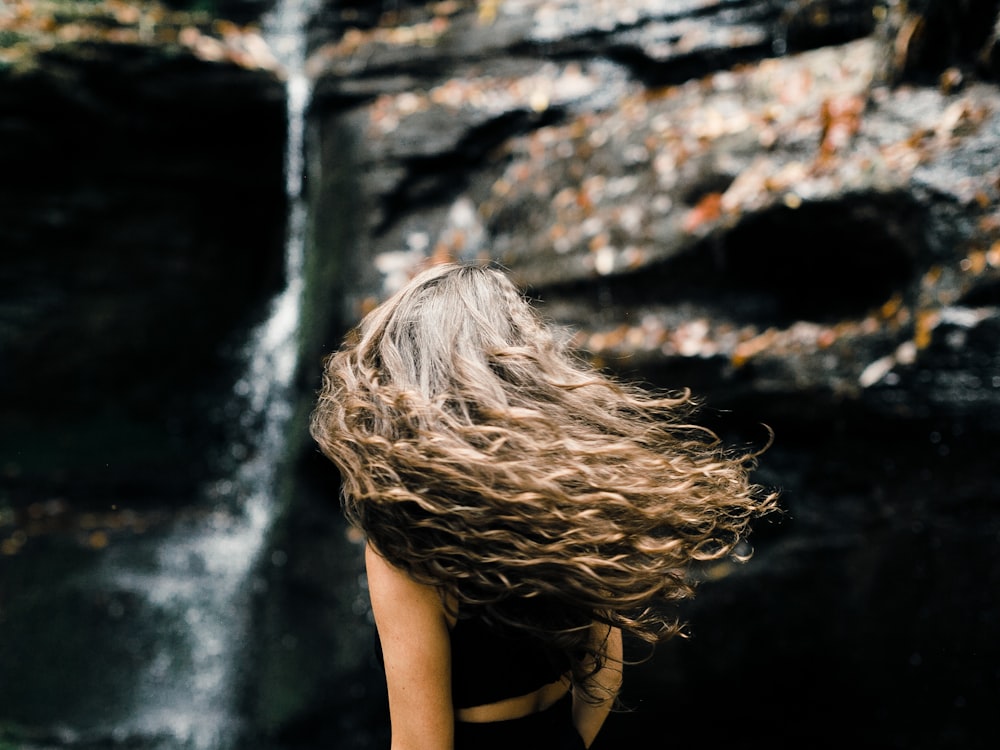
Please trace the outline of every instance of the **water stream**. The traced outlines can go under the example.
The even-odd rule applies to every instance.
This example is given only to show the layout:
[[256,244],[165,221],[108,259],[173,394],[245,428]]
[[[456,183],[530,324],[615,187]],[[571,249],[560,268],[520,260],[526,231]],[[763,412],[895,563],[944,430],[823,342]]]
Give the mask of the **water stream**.
[[[241,429],[250,432],[248,455],[235,473],[206,489],[212,508],[177,521],[168,532],[107,550],[100,576],[130,640],[129,649],[139,660],[126,704],[112,726],[99,729],[97,734],[166,749],[221,750],[232,746],[240,735],[241,722],[237,705],[244,651],[247,645],[253,571],[261,555],[276,512],[274,492],[284,452],[286,427],[291,411],[291,385],[296,365],[304,250],[305,206],[302,194],[304,114],[310,89],[304,73],[304,27],[313,3],[309,0],[280,0],[264,20],[263,35],[285,71],[287,84],[288,136],[285,171],[289,208],[286,237],[286,287],[272,302],[269,315],[251,335],[245,351],[246,369],[233,391],[241,406]],[[126,628],[128,622],[143,623],[138,630]]]

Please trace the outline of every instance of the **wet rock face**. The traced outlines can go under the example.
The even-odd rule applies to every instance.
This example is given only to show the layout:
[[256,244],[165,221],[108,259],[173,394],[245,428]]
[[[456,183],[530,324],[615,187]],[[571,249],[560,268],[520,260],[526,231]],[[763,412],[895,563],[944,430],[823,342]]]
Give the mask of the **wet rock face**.
[[182,46],[92,40],[54,45],[36,55],[23,54],[0,70],[0,161],[4,164],[0,190],[0,300],[0,385],[5,497],[15,503],[49,493],[82,502],[132,493],[150,500],[189,492],[208,470],[228,416],[220,411],[231,390],[239,348],[250,326],[263,317],[266,300],[280,286],[282,271],[284,92],[273,72],[201,59]]
[[[314,200],[317,246],[346,249],[341,328],[350,324],[370,301],[383,297],[425,257],[492,258],[504,263],[557,320],[578,329],[577,343],[600,362],[621,362],[670,386],[696,357],[720,387],[708,396],[727,401],[741,394],[816,392],[814,413],[834,413],[846,399],[878,412],[924,417],[930,402],[951,403],[952,388],[933,392],[940,380],[924,375],[936,346],[947,346],[981,386],[964,417],[988,429],[996,424],[1000,399],[992,378],[996,348],[969,349],[996,320],[996,306],[988,301],[966,315],[967,300],[987,300],[998,279],[997,172],[987,154],[998,145],[997,90],[970,77],[957,89],[887,87],[878,82],[886,35],[897,19],[866,3],[801,3],[780,12],[770,3],[750,3],[738,10],[711,3],[694,8],[645,3],[626,10],[601,4],[577,13],[569,4],[540,2],[476,15],[456,3],[392,18],[394,24],[337,35],[314,52],[316,149],[325,176],[351,162],[357,175],[349,233],[365,240],[343,246],[344,221],[326,222],[343,202],[341,183],[320,181]],[[838,43],[775,58],[809,25]],[[756,64],[733,60],[736,47]],[[965,325],[971,330],[952,336],[945,329]]]

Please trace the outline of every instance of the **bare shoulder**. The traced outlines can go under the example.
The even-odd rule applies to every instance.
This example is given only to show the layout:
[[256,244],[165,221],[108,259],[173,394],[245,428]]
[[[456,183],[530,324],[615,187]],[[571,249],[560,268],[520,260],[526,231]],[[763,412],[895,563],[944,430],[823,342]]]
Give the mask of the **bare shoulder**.
[[365,562],[368,580],[369,593],[377,618],[380,610],[387,613],[404,611],[412,615],[420,613],[424,616],[444,616],[444,607],[438,591],[433,587],[419,582],[410,577],[406,572],[393,565],[375,551],[371,545],[366,545],[365,554]]
[[392,748],[437,750],[452,747],[453,738],[453,711],[451,703],[450,648],[444,605],[436,588],[417,581],[382,557],[369,545],[365,552],[369,594],[383,652],[392,729]]
[[367,575],[370,581],[374,580],[389,585],[399,585],[405,583],[404,579],[408,579],[403,571],[390,564],[387,560],[377,553],[369,543],[365,545],[365,563]]

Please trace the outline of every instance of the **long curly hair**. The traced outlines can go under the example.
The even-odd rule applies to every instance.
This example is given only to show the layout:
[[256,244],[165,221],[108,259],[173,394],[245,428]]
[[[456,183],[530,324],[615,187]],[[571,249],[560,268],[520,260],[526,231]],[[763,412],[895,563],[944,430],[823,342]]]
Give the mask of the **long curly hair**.
[[439,586],[461,614],[473,613],[497,627],[524,630],[597,670],[603,658],[588,641],[591,622],[606,622],[653,645],[683,631],[674,604],[694,594],[691,563],[734,556],[753,519],[776,509],[776,495],[748,480],[760,452],[728,450],[713,432],[689,421],[698,404],[688,391],[662,395],[599,372],[577,356],[501,270],[487,265],[448,263],[429,267],[366,316],[325,363],[323,383],[311,423],[311,435],[341,472],[343,511],[379,554],[417,580]]

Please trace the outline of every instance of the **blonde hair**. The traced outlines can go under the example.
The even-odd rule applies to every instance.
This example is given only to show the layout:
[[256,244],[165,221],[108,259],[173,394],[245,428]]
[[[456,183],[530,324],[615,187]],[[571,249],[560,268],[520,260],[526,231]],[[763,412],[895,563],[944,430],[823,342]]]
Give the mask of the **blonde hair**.
[[496,626],[526,629],[570,654],[592,653],[586,628],[597,619],[653,644],[682,632],[673,604],[694,594],[690,564],[733,555],[754,518],[776,509],[776,497],[748,480],[759,452],[728,451],[713,432],[688,421],[697,406],[688,392],[662,396],[600,373],[573,354],[502,271],[483,265],[442,264],[425,270],[368,315],[325,362],[323,383],[310,430],[322,451],[341,470],[343,511],[382,556],[420,581],[440,586],[462,611],[473,611]]

